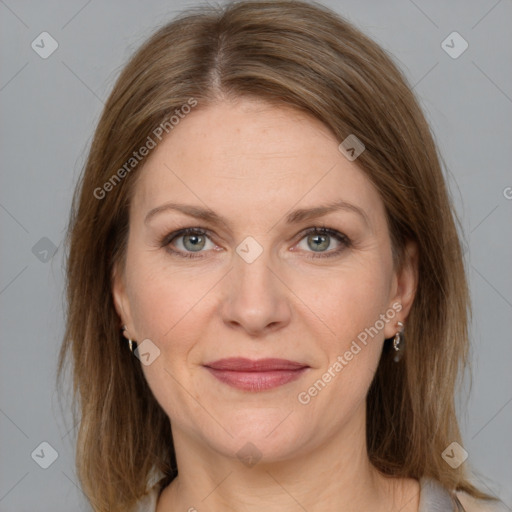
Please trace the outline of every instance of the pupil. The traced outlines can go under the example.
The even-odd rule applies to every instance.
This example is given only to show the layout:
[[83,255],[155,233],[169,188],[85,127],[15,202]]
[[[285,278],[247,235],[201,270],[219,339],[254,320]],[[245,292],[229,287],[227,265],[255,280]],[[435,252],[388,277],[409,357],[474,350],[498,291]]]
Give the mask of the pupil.
[[192,239],[192,247],[198,247],[198,244],[200,244],[200,239],[203,237],[200,235],[188,235],[188,238],[190,242]]
[[[315,239],[315,244],[317,248],[322,244],[322,238],[325,243],[326,237],[325,235],[315,235],[312,237],[314,241]],[[318,245],[317,242],[319,241],[320,241]]]

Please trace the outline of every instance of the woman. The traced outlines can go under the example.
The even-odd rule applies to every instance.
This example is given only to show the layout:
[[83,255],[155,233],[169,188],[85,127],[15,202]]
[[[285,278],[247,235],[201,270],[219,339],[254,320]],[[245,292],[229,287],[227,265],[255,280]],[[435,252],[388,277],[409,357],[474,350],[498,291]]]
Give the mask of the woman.
[[67,328],[59,362],[62,370],[68,353],[72,356],[75,391],[81,414],[76,460],[82,486],[95,511],[260,510],[370,510],[375,511],[498,510],[499,505],[469,483],[454,403],[454,385],[467,356],[468,292],[455,220],[432,135],[406,80],[384,51],[351,25],[321,5],[286,1],[244,2],[188,11],[153,34],[125,67],[106,103],[75,198],[69,232]]

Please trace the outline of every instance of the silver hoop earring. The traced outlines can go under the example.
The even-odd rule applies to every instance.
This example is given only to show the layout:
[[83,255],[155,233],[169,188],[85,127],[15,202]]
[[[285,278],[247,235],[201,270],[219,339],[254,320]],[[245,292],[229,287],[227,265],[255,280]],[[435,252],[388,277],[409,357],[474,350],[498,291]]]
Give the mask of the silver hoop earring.
[[394,360],[395,362],[399,362],[403,355],[404,346],[403,345],[403,330],[404,324],[399,321],[398,324],[399,329],[396,333],[393,339],[393,347],[395,351]]
[[[128,345],[131,352],[133,353],[134,349],[138,348],[136,342],[130,339],[128,339]],[[124,324],[123,326],[123,330],[124,332],[127,328]]]

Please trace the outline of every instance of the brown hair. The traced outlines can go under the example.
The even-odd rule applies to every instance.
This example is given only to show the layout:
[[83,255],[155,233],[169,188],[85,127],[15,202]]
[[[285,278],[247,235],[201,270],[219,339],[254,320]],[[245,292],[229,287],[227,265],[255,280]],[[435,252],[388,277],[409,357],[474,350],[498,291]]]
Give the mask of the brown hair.
[[463,367],[467,364],[469,297],[456,220],[442,174],[439,157],[430,129],[406,79],[383,49],[340,16],[318,4],[284,0],[235,2],[216,8],[203,6],[190,9],[154,33],[133,56],[120,75],[106,103],[93,140],[83,174],[75,192],[68,231],[67,288],[67,325],[59,360],[60,376],[69,352],[72,357],[75,404],[81,415],[77,443],[77,469],[84,491],[96,511],[125,511],[144,494],[152,467],[164,473],[163,487],[177,475],[169,420],[149,389],[137,359],[127,349],[111,294],[113,269],[123,263],[128,231],[131,194],[144,162],[126,174],[99,200],[97,192],[172,113],[194,98],[200,109],[223,98],[254,97],[301,110],[321,120],[342,141],[352,133],[367,147],[356,161],[380,193],[386,209],[391,238],[399,267],[406,240],[414,240],[419,248],[418,290],[405,327],[406,358],[396,365],[385,348],[367,398],[367,444],[370,461],[385,474],[412,478],[433,477],[449,488],[464,490],[476,497],[487,497],[468,482],[464,465],[452,470],[440,455],[453,440],[462,444],[454,404],[454,391]]

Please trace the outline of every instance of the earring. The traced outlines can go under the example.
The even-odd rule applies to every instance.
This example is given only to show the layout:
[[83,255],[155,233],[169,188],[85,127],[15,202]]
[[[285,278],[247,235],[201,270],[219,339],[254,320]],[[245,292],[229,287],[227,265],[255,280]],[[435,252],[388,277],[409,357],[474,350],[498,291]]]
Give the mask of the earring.
[[[394,361],[398,363],[401,359],[403,355],[403,349],[404,351],[403,342],[403,328],[404,324],[403,323],[399,321],[398,324],[399,329],[396,333],[393,339],[393,347],[395,351]],[[400,345],[402,341],[402,346],[400,346]]]
[[[136,342],[130,339],[128,339],[128,343],[130,351],[133,352],[133,350],[137,348],[137,346]],[[128,328],[124,324],[122,330],[124,331]]]

